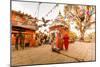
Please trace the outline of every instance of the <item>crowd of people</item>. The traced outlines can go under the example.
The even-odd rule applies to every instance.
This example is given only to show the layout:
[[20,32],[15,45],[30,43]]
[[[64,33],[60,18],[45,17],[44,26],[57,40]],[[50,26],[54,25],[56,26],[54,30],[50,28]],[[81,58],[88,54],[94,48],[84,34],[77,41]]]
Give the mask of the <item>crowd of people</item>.
[[68,50],[69,42],[69,37],[68,32],[66,28],[59,28],[58,30],[54,30],[54,32],[50,33],[50,32],[47,34],[44,33],[39,31],[40,32],[36,33],[35,38],[36,42],[35,43],[36,46],[47,45],[51,45],[52,50],[59,50],[57,51],[62,50]]
[[50,36],[46,34],[39,31],[40,32],[36,33],[35,37],[36,43],[36,45],[41,45],[39,46],[43,45],[51,43],[50,42]]

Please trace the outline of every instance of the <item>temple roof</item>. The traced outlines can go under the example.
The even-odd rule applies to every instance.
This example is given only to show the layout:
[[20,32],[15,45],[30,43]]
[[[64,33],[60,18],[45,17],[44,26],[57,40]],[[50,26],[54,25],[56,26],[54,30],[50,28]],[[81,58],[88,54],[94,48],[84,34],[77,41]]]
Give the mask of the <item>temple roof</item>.
[[[13,11],[11,12],[16,14],[14,15],[18,15],[22,17],[19,18],[23,18],[23,16],[27,16],[29,18],[25,20],[28,20],[27,23],[27,24],[23,24],[27,22],[22,23],[20,22],[22,21],[20,21],[16,23],[16,20],[15,23],[13,20],[12,23],[12,27],[16,27],[17,28],[18,27],[19,29],[19,27],[24,29],[37,30],[38,28],[37,24],[32,22],[35,22],[35,18],[34,18],[30,15],[23,13],[20,11],[11,10]],[[33,19],[31,20],[32,24],[30,25],[29,23],[28,25],[28,21],[31,21],[28,19]],[[15,19],[17,18],[12,18]]]
[[50,26],[55,26],[59,25],[64,26],[66,25],[64,17],[62,16],[60,10],[59,13],[55,20],[53,22]]
[[21,16],[26,16],[32,19],[34,18],[32,16],[20,11],[11,10],[13,11],[11,12],[17,14]]
[[64,17],[62,15],[60,11],[59,12],[59,13],[55,20],[61,21],[60,20],[61,18],[63,22],[64,21]]

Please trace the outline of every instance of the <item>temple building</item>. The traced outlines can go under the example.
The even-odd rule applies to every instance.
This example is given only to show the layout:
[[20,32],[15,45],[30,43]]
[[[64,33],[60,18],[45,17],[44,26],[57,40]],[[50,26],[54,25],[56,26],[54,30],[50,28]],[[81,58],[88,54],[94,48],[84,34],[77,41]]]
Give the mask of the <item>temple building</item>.
[[11,42],[12,40],[12,45],[21,44],[19,43],[23,41],[23,44],[26,46],[35,46],[35,32],[38,28],[37,23],[36,25],[37,20],[38,19],[34,18],[30,15],[23,13],[20,11],[16,11],[12,10],[11,13],[11,29],[12,27],[11,35],[12,39]]
[[58,31],[60,28],[65,28],[66,30],[66,32],[68,32],[70,39],[69,37],[69,41],[70,43],[75,42],[77,35],[76,35],[74,31],[73,33],[70,29],[70,26],[68,21],[66,21],[66,18],[63,18],[65,17],[61,15],[61,12],[59,12],[58,16],[56,18],[50,26],[49,29],[51,33],[54,32]]

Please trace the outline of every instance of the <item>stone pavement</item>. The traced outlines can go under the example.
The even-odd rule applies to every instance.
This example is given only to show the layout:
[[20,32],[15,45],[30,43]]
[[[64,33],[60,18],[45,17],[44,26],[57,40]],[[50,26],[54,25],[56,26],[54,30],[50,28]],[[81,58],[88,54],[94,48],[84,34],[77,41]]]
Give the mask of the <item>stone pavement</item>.
[[66,52],[66,50],[62,50],[61,53],[62,54],[60,54],[53,52],[52,53],[51,46],[52,45],[43,45],[38,47],[26,48],[23,50],[17,50],[19,51],[15,50],[12,50],[11,60],[12,64],[12,65],[16,66],[14,65],[23,65],[38,64],[44,64],[57,63],[72,62],[79,62],[75,59],[79,59],[80,60],[81,58],[81,61],[95,61],[95,43],[90,43],[78,42],[74,42],[76,43],[69,44],[69,48]]

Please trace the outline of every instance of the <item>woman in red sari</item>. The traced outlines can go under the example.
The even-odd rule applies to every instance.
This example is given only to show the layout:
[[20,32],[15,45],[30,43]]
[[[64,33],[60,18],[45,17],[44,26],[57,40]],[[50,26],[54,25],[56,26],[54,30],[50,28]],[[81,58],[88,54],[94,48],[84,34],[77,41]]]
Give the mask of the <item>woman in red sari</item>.
[[68,50],[69,42],[69,36],[67,31],[64,27],[61,31],[63,36],[63,43],[65,50]]
[[66,31],[63,37],[65,50],[68,50],[69,42],[69,37],[67,32]]
[[61,51],[63,49],[63,45],[62,41],[61,34],[62,33],[58,32],[56,34],[56,43],[57,49],[58,47]]

